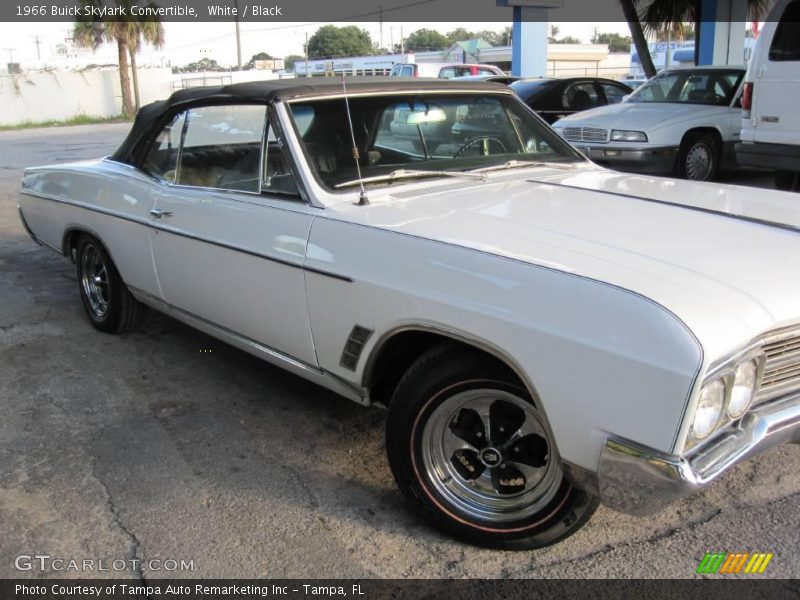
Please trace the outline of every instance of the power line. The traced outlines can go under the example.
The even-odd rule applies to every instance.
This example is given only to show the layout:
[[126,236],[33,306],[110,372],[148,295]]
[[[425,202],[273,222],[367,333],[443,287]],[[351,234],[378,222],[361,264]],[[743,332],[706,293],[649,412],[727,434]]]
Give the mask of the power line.
[[[250,29],[245,30],[244,33],[255,32],[275,31],[289,29],[295,29],[351,21],[361,19],[364,17],[370,17],[381,16],[386,13],[399,11],[408,8],[439,2],[441,0],[417,0],[417,1],[386,9],[381,8],[371,11],[343,17],[339,19],[321,22],[308,22],[299,24],[285,25],[277,25],[269,27]],[[177,49],[218,40],[226,38],[234,34],[226,33],[206,39],[171,47]]]

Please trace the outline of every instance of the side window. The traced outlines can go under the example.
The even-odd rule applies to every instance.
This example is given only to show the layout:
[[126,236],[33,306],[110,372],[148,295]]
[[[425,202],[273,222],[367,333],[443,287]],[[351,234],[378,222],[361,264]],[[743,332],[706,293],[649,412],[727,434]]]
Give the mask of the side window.
[[264,149],[264,177],[261,184],[261,191],[264,192],[299,196],[297,185],[289,167],[284,152],[283,146],[278,140],[269,124]]
[[581,82],[569,86],[565,91],[563,97],[563,102],[564,108],[576,111],[580,111],[589,109],[598,106],[598,94],[592,82]]
[[185,132],[178,165],[176,183],[183,185],[253,192],[259,192],[261,146],[267,108],[262,105],[219,105],[190,109],[186,115]]
[[620,103],[623,99],[627,93],[624,89],[611,84],[605,83],[601,84],[607,100],[609,104],[613,104]]
[[143,166],[145,171],[164,182],[175,183],[181,139],[186,113],[182,112],[175,116],[161,131],[146,155]]
[[440,70],[438,77],[441,78],[451,79],[457,76],[456,69],[453,67],[445,67]]
[[769,61],[800,61],[800,0],[796,0],[788,4],[777,26],[769,52]]

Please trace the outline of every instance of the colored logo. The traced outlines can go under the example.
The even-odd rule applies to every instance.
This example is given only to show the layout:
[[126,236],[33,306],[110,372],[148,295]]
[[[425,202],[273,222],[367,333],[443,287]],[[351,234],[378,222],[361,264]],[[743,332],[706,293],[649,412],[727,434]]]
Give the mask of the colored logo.
[[736,553],[717,552],[713,553],[706,553],[695,572],[699,574],[763,574],[774,555],[773,553]]

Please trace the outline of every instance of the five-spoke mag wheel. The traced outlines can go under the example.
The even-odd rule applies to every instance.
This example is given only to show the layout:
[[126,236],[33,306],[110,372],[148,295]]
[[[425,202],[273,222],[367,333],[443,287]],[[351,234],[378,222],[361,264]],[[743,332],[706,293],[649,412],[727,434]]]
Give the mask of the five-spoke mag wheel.
[[414,363],[398,384],[392,397],[387,420],[386,444],[390,466],[401,490],[415,508],[443,531],[477,545],[509,549],[528,549],[552,544],[576,532],[590,517],[597,505],[597,499],[572,485],[562,472],[556,448],[542,413],[514,373],[499,361],[481,353],[458,345],[445,344],[431,349]]
[[102,331],[113,333],[119,333],[135,329],[140,324],[145,307],[134,298],[126,286],[105,247],[94,237],[87,235],[80,235],[75,244],[76,253],[77,275],[80,294],[88,317],[93,326]]
[[492,522],[501,522],[532,514],[553,495],[552,483],[558,472],[550,460],[548,437],[532,404],[507,391],[477,388],[463,391],[448,398],[435,409],[427,421],[422,434],[422,458],[429,481],[444,498],[472,517]]

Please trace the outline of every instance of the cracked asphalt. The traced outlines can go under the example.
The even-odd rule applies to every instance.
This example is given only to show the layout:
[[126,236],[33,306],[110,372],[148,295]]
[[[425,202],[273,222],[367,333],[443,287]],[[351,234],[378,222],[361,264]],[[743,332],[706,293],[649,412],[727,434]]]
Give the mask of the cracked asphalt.
[[[738,467],[714,487],[651,518],[633,518],[601,508],[583,531],[553,548],[517,553],[481,550],[450,540],[429,529],[412,514],[396,489],[383,454],[383,411],[359,407],[151,310],[140,332],[115,337],[92,330],[82,312],[73,265],[53,252],[32,243],[17,220],[15,195],[24,166],[101,156],[111,151],[127,132],[127,124],[0,132],[0,527],[0,577],[86,576],[92,573],[15,570],[16,556],[36,553],[71,559],[140,559],[145,567],[95,575],[154,578],[165,575],[146,566],[152,559],[192,560],[195,570],[168,573],[178,577],[418,578],[509,577],[692,577],[705,551],[759,551],[776,553],[764,577],[800,577],[800,446],[782,446]],[[738,172],[729,176],[734,182],[764,185],[764,176]]]

